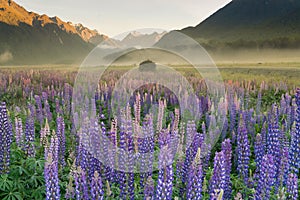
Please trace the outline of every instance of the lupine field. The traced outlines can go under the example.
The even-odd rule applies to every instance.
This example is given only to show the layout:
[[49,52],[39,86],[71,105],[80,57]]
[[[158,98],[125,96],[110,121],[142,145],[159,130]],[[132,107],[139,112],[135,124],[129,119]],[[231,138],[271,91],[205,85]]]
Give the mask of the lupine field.
[[[92,110],[96,113],[95,118],[83,121],[80,130],[75,125],[79,119],[72,106],[73,88],[77,72],[67,71],[56,71],[22,69],[24,70],[1,70],[0,78],[0,199],[6,200],[37,199],[55,200],[60,199],[82,199],[86,200],[115,199],[143,199],[147,200],[172,199],[232,199],[236,200],[249,199],[263,200],[272,199],[299,200],[300,136],[300,91],[299,86],[271,81],[239,80],[224,80],[225,97],[207,95],[205,81],[191,76],[186,78],[194,88],[199,99],[198,105],[200,121],[185,121],[180,117],[178,99],[169,89],[154,84],[145,86],[135,92],[127,106],[121,109],[117,116],[113,115],[111,104],[112,90],[120,74],[114,71],[108,72],[105,81],[99,82],[95,96],[86,100],[94,102]],[[85,147],[85,135],[90,136],[86,139],[96,147],[95,153]],[[117,148],[131,153],[126,157],[116,151]],[[137,132],[148,136],[138,138]],[[138,169],[129,168],[137,165]],[[179,142],[174,147],[174,141]]]

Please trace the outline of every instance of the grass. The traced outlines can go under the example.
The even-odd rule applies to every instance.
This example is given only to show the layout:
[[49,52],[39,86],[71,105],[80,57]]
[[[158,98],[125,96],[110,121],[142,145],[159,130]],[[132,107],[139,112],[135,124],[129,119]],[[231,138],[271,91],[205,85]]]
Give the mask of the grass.
[[[260,84],[263,81],[271,83],[278,83],[282,82],[287,84],[290,87],[299,86],[300,82],[300,63],[296,62],[283,63],[277,62],[279,63],[224,63],[216,64],[219,70],[224,81],[255,81]],[[71,72],[73,73],[78,72],[79,66],[63,65],[55,65],[51,66],[47,65],[43,65],[39,66],[6,66],[0,67],[0,71],[4,70],[14,72],[22,70],[26,71],[29,70],[60,72],[62,71],[65,73]],[[200,78],[195,69],[191,66],[185,66],[177,65],[173,68],[178,71],[187,77],[191,77]],[[112,72],[116,72],[117,74],[121,75],[125,73],[134,66],[112,66],[107,69],[105,74],[107,75]]]

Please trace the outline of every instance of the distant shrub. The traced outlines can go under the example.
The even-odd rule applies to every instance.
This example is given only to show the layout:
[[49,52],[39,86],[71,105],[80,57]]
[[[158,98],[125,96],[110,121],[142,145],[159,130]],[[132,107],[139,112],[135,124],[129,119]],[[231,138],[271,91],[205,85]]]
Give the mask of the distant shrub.
[[144,62],[140,63],[139,68],[140,71],[152,71],[156,70],[156,65],[153,61],[149,60],[145,60],[147,61],[142,61]]

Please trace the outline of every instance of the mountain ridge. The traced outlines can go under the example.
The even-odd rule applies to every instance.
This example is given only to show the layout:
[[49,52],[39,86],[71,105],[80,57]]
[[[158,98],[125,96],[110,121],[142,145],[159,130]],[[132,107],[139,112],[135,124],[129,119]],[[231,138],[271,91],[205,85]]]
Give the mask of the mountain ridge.
[[[96,45],[109,38],[106,36],[98,33],[98,31],[89,29],[81,24],[74,24],[70,22],[65,22],[56,16],[50,17],[44,14],[40,15],[36,13],[27,11],[25,8],[10,0],[0,0],[0,60],[0,64],[36,64],[69,63],[79,63]],[[7,59],[1,59],[2,58],[9,58]]]
[[[191,37],[208,49],[233,48],[231,49],[248,48],[300,48],[300,1],[296,0],[233,0],[206,19],[194,27],[187,27],[177,31],[179,31]],[[168,34],[164,37],[169,37]]]

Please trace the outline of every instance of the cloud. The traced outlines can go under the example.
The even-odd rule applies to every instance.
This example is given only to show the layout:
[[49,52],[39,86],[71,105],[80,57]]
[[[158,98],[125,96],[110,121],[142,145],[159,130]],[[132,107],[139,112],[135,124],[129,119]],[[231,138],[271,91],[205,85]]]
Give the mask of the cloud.
[[13,58],[13,56],[11,52],[9,51],[5,51],[4,53],[0,54],[0,64],[6,63],[12,60]]

